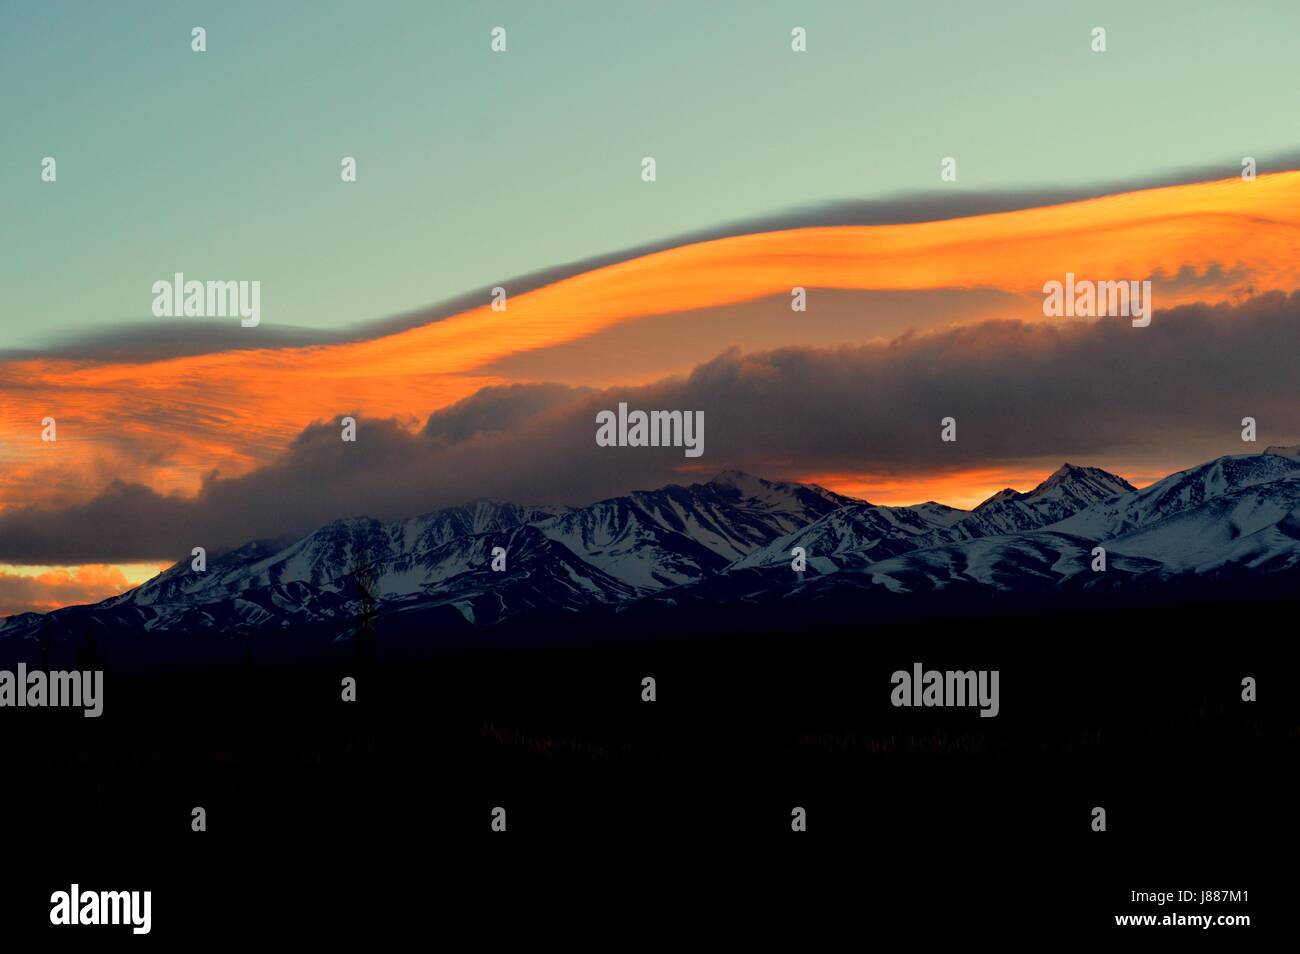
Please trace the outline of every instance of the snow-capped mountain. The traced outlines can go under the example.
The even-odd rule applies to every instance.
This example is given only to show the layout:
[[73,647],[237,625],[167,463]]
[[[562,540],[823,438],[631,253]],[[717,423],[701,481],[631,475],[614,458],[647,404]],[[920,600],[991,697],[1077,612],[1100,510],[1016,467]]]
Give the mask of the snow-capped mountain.
[[1114,553],[1108,560],[1107,575],[1098,575],[1095,580],[1090,568],[1092,543],[1049,531],[1036,531],[1027,533],[982,537],[962,543],[928,548],[870,565],[863,571],[870,583],[882,585],[893,593],[931,592],[959,585],[974,584],[1000,591],[1024,592],[1059,586],[1077,578],[1083,584],[1101,583],[1108,585],[1119,576],[1134,577],[1160,569],[1160,562]]
[[795,547],[804,549],[810,569],[820,573],[832,572],[845,566],[862,565],[914,549],[935,537],[944,538],[958,521],[949,521],[950,514],[930,509],[879,506],[864,503],[844,507],[827,514],[809,525],[782,536],[735,562],[736,569],[789,565]]
[[545,534],[643,594],[691,582],[722,570],[785,533],[806,526],[821,517],[858,502],[818,487],[766,480],[736,471],[726,471],[708,483],[686,486],[671,485],[657,491],[641,491],[578,508],[539,524]]
[[737,562],[736,568],[753,568],[789,564],[794,547],[803,547],[811,570],[822,573],[866,565],[910,551],[984,537],[1030,531],[1058,521],[1096,503],[1135,490],[1126,480],[1098,468],[1078,467],[1066,463],[1030,492],[1021,493],[1008,488],[985,501],[970,513],[931,502],[909,507],[888,507],[863,504],[842,508],[799,530],[781,537]]
[[1007,489],[986,500],[961,522],[972,538],[1007,533],[1023,532],[1053,524],[1097,503],[1132,492],[1136,489],[1122,478],[1095,467],[1079,467],[1066,463],[1030,492],[1020,493]]
[[[1117,577],[1145,576],[1166,578],[1187,573],[1204,573],[1231,565],[1251,570],[1281,570],[1300,567],[1300,460],[1268,452],[1261,455],[1227,456],[1172,475],[1144,489],[1109,496],[1035,532],[988,536],[962,545],[933,547],[869,566],[870,579],[896,592],[940,588],[958,582],[976,582],[1002,590],[1026,589],[1045,584],[1111,585]],[[1106,552],[1106,575],[1092,571],[1092,550],[1100,543]],[[1107,482],[1099,478],[1093,489],[1107,490]]]
[[[782,605],[822,595],[955,592],[1028,593],[1105,590],[1158,591],[1164,582],[1231,570],[1265,574],[1300,570],[1300,448],[1271,448],[1263,454],[1228,456],[1171,475],[1141,490],[1102,470],[1065,464],[1030,492],[1004,490],[968,512],[932,502],[906,507],[877,506],[809,485],[766,480],[730,470],[707,482],[640,491],[579,507],[523,507],[501,500],[484,500],[390,523],[364,518],[335,521],[295,541],[257,541],[210,559],[204,572],[194,572],[188,557],[147,583],[97,605],[12,617],[0,623],[0,643],[93,625],[101,630],[172,635],[320,629],[337,639],[353,633],[359,613],[373,614],[378,628],[432,612],[477,628],[537,611],[581,618],[585,612],[710,606],[723,613],[737,603]],[[790,567],[794,548],[804,549],[808,569],[799,574]],[[1105,548],[1105,573],[1096,569],[1095,547]]]
[[1159,521],[1220,496],[1253,486],[1300,474],[1300,461],[1272,453],[1226,456],[1169,476],[1139,491],[1099,503],[1059,520],[1053,529],[1095,540],[1113,538]]
[[[368,518],[335,521],[284,547],[261,540],[213,558],[204,573],[194,573],[186,559],[137,588],[102,605],[113,606],[128,602],[137,606],[212,603],[257,590],[267,592],[286,613],[294,613],[311,593],[342,593],[353,585],[350,577],[363,566],[374,569],[404,565],[430,565],[436,552],[447,544],[477,536],[509,533],[520,527],[554,518],[568,508],[529,508],[498,500],[482,500],[416,517],[385,523]],[[395,586],[394,593],[402,591],[403,582],[381,578],[381,585]]]
[[1300,468],[1294,475],[1271,481],[1256,483],[1212,497],[1197,505],[1178,511],[1108,542],[1111,550],[1118,553],[1157,560],[1169,571],[1203,573],[1230,564],[1253,570],[1277,570],[1300,566]]

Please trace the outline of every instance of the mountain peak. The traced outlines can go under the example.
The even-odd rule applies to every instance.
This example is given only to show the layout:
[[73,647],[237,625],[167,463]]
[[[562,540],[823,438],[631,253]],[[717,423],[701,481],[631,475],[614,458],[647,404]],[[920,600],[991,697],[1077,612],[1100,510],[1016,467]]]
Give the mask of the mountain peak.
[[1099,468],[1080,466],[1066,462],[1030,491],[1022,493],[1007,487],[975,507],[967,523],[978,528],[982,534],[1020,532],[1050,525],[1093,505],[1117,496],[1133,492],[1135,488],[1124,479]]
[[1065,462],[1043,481],[1044,486],[1060,482],[1067,479],[1083,477],[1092,473],[1103,474],[1108,473],[1097,468],[1076,466],[1068,462]]
[[[970,513],[930,501],[906,507],[876,507],[808,484],[769,480],[730,468],[708,483],[641,491],[580,507],[522,507],[487,500],[382,524],[367,518],[340,519],[292,541],[256,541],[210,558],[207,574],[195,575],[185,559],[143,585],[90,607],[77,606],[0,621],[0,640],[34,638],[51,625],[78,636],[87,618],[124,636],[170,631],[228,633],[303,626],[336,628],[356,611],[356,587],[349,578],[359,565],[371,570],[381,614],[451,613],[476,626],[539,609],[576,612],[662,596],[665,605],[693,606],[716,586],[721,599],[786,599],[793,584],[788,563],[794,544],[806,548],[811,573],[836,576],[835,587],[862,584],[906,593],[915,585],[987,585],[1012,592],[1090,573],[1081,540],[1125,540],[1113,548],[1115,577],[1144,581],[1230,565],[1290,572],[1300,567],[1300,549],[1293,515],[1300,512],[1300,448],[1275,447],[1264,453],[1225,456],[1163,478],[1141,491],[1102,469],[1065,463],[1028,494],[1007,487]],[[511,573],[494,573],[489,555],[497,544],[510,548]]]
[[1001,501],[1014,498],[1020,496],[1020,492],[1012,488],[1008,487],[995,493],[977,505],[974,509],[977,510]]
[[738,469],[730,468],[722,471],[707,482],[712,485],[738,487],[747,486],[766,481]]
[[1287,446],[1279,445],[1275,445],[1267,447],[1264,452],[1266,454],[1296,460],[1300,460],[1300,444]]
[[721,472],[705,484],[697,486],[723,491],[726,495],[734,495],[743,500],[761,500],[768,501],[783,500],[803,492],[803,485],[777,480],[770,480],[736,469],[728,469]]
[[1137,489],[1123,478],[1099,468],[1074,465],[1066,461],[1047,478],[1024,497],[1029,498],[1039,498],[1067,491],[1073,492],[1085,488],[1089,496],[1098,498],[1133,491]]

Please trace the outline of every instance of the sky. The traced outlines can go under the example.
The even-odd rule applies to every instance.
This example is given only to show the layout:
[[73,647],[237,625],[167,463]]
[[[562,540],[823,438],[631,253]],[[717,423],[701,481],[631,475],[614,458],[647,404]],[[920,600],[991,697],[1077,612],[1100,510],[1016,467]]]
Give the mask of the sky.
[[[1239,418],[1259,414],[1266,444],[1300,441],[1294,341],[1300,332],[1300,182],[1293,44],[1300,8],[1290,3],[1203,4],[715,3],[33,3],[5,0],[0,11],[0,597],[0,614],[104,598],[176,561],[200,538],[212,551],[350,516],[399,517],[486,495],[572,504],[738,466],[771,477],[811,480],[878,503],[974,503],[1007,485],[1027,490],[1066,460],[1109,468],[1139,485],[1221,453],[1240,452]],[[707,410],[706,457],[594,453],[591,415],[627,397]],[[1044,320],[1042,283],[1070,271],[1100,279],[1151,279],[1160,309],[1153,326]],[[194,278],[261,281],[262,324],[152,316],[153,284],[178,272]],[[947,412],[963,419],[959,445],[939,449],[932,433]],[[360,418],[359,454],[337,440],[340,416]],[[486,289],[499,284],[510,292],[507,312],[489,309]],[[792,286],[808,287],[808,312],[790,312]],[[341,157],[357,158],[357,182],[340,181]],[[58,419],[57,442],[38,439],[45,415]],[[207,29],[207,53],[190,50],[191,27]],[[1090,50],[1092,27],[1107,28],[1107,52]],[[957,158],[957,181],[940,181],[940,160]],[[791,51],[791,28],[807,29],[807,52]],[[1242,156],[1258,159],[1258,180],[1240,178]],[[493,26],[506,28],[506,53],[489,49]],[[656,158],[657,181],[641,181],[642,157]],[[43,157],[57,159],[57,181],[41,180]]]
[[[63,336],[149,318],[149,287],[174,271],[262,280],[267,324],[338,328],[415,309],[528,272],[754,216],[836,199],[878,197],[935,188],[940,157],[958,158],[956,192],[1111,182],[1292,151],[1300,85],[1293,58],[1300,8],[1291,2],[936,3],[625,0],[618,2],[239,2],[4,2],[0,47],[0,276],[0,348],[42,346]],[[651,191],[639,179],[640,161],[654,155],[660,176]],[[53,189],[37,176],[44,155],[57,158],[59,180]],[[358,159],[357,183],[340,183],[341,157]],[[507,53],[489,51],[489,30],[507,28]],[[1107,53],[1090,51],[1090,29],[1107,28]],[[789,50],[793,26],[808,30],[807,53]],[[207,29],[208,52],[191,52],[190,29]]]

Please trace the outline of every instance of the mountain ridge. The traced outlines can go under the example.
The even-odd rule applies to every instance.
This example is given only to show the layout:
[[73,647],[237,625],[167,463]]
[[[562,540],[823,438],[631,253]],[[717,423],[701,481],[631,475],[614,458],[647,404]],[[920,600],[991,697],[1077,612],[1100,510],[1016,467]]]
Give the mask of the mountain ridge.
[[[224,633],[321,627],[347,638],[364,602],[361,587],[367,587],[379,620],[444,608],[475,628],[539,610],[573,616],[604,607],[619,611],[649,599],[661,606],[710,602],[722,608],[740,592],[747,602],[778,602],[856,587],[881,592],[912,593],[976,588],[999,594],[1048,590],[1055,586],[1111,588],[1238,567],[1257,572],[1300,570],[1300,457],[1268,451],[1261,454],[1227,455],[1170,475],[1141,490],[1102,469],[1065,463],[1029,492],[1001,491],[968,512],[932,502],[907,506],[878,506],[819,487],[724,470],[709,481],[628,493],[580,507],[527,506],[486,498],[389,522],[360,517],[333,521],[291,542],[254,541],[212,558],[201,574],[182,561],[134,589],[95,604],[0,620],[0,640],[32,638],[46,627],[96,626],[159,633]],[[1092,571],[1094,546],[1105,544],[1107,572]],[[802,573],[791,569],[799,547],[807,564]]]

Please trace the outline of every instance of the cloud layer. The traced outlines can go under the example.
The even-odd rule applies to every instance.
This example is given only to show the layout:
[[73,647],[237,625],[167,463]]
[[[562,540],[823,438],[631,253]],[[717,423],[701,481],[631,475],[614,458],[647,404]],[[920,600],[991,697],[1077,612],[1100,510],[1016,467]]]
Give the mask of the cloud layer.
[[[309,425],[275,460],[241,477],[209,477],[196,496],[168,495],[137,483],[118,482],[86,503],[58,509],[20,508],[0,514],[0,562],[47,564],[181,559],[200,544],[212,552],[254,539],[301,534],[335,518],[365,515],[384,518],[415,514],[489,495],[527,503],[582,503],[634,489],[708,477],[727,466],[792,478],[851,471],[893,478],[973,471],[1011,463],[1049,459],[1091,464],[1102,458],[1152,459],[1153,447],[1188,464],[1222,453],[1243,453],[1300,438],[1300,295],[1269,294],[1238,305],[1192,305],[1157,313],[1150,327],[1138,329],[1123,319],[1045,322],[995,321],[856,347],[781,349],[753,354],[730,350],[682,376],[639,387],[596,390],[552,384],[492,386],[431,414],[422,427],[359,414],[357,442],[343,442],[336,420]],[[595,414],[622,401],[634,408],[702,410],[706,420],[704,457],[688,460],[679,448],[602,448],[595,445]],[[1260,444],[1240,442],[1240,421],[1247,415],[1259,421]],[[956,443],[940,442],[940,420],[951,415],[959,423]]]
[[46,612],[69,605],[95,603],[124,591],[135,581],[130,581],[118,567],[99,565],[83,565],[69,568],[52,568],[36,574],[17,574],[0,571],[0,617],[26,612]]
[[[1294,290],[1300,283],[1300,173],[1158,188],[1055,205],[993,212],[971,199],[965,217],[871,225],[817,225],[736,235],[683,245],[571,275],[521,293],[512,287],[507,310],[495,311],[482,299],[455,314],[382,335],[328,343],[287,333],[259,336],[253,328],[232,351],[234,327],[213,333],[203,318],[165,325],[156,350],[134,357],[126,341],[101,341],[103,353],[31,356],[0,361],[0,508],[78,507],[105,488],[110,474],[160,493],[194,493],[214,470],[232,478],[275,462],[309,423],[347,413],[412,422],[489,386],[542,380],[577,385],[642,384],[666,373],[684,373],[718,353],[723,335],[753,350],[794,343],[805,346],[863,342],[874,335],[955,318],[965,321],[995,313],[1042,323],[1041,288],[1069,272],[1091,279],[1152,279],[1159,308],[1195,301],[1235,301],[1257,290]],[[915,304],[953,292],[973,297],[968,309],[917,316]],[[191,328],[213,348],[174,356],[180,328]],[[810,289],[810,312],[790,312],[787,304],[794,286]],[[843,303],[849,294],[875,296],[859,321]],[[47,415],[59,421],[58,443],[42,443],[39,424]]]

